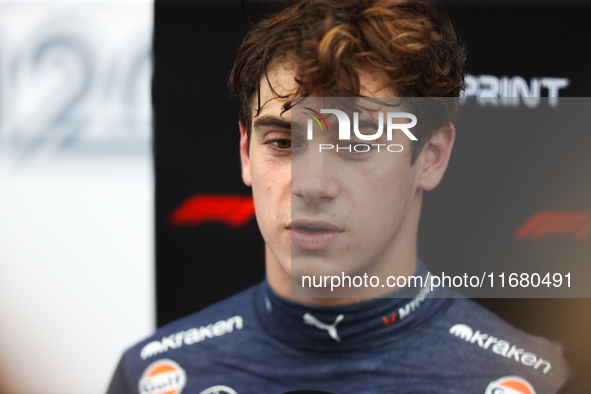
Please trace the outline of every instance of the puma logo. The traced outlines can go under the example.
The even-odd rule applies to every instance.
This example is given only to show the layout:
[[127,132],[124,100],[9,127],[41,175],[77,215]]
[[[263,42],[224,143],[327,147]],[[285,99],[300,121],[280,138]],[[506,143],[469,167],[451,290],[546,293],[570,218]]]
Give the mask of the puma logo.
[[320,329],[327,330],[331,338],[338,342],[342,341],[338,335],[336,327],[338,323],[344,319],[344,315],[342,314],[338,315],[335,320],[333,324],[327,324],[320,321],[315,317],[308,313],[303,316],[304,323],[307,324],[312,325]]

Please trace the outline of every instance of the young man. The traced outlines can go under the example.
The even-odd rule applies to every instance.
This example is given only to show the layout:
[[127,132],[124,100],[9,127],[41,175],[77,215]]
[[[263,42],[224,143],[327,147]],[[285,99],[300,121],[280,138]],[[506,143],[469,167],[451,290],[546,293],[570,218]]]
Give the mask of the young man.
[[428,277],[428,271],[417,256],[417,232],[423,193],[436,187],[446,170],[455,137],[453,104],[412,140],[400,133],[392,140],[403,149],[387,156],[373,151],[349,158],[332,152],[313,156],[291,128],[298,97],[446,97],[455,102],[463,87],[463,58],[452,31],[429,6],[419,1],[383,0],[303,0],[253,27],[240,47],[230,83],[243,102],[240,127],[240,151],[243,181],[252,188],[258,224],[265,241],[267,278],[263,283],[233,297],[165,327],[124,354],[111,383],[109,394],[138,393],[146,394],[281,393],[291,390],[315,389],[334,393],[510,393],[545,394],[565,392],[570,373],[558,350],[546,340],[520,332],[468,299],[428,297],[420,287],[399,287],[386,298],[378,297],[393,289],[383,288],[370,299],[344,297],[338,298],[292,298],[293,288],[303,275],[335,273]]

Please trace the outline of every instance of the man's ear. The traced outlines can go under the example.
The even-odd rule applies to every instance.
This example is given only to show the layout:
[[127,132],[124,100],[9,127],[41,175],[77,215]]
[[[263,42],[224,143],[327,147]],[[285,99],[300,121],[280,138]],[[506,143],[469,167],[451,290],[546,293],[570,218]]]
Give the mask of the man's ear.
[[250,168],[250,161],[248,145],[248,141],[246,129],[243,124],[239,121],[240,137],[240,152],[243,182],[244,182],[246,186],[252,186],[252,182]]
[[455,138],[455,126],[450,122],[445,126],[435,131],[431,139],[425,145],[420,155],[424,157],[419,159],[422,168],[418,178],[417,187],[426,191],[434,189],[440,182],[447,168]]

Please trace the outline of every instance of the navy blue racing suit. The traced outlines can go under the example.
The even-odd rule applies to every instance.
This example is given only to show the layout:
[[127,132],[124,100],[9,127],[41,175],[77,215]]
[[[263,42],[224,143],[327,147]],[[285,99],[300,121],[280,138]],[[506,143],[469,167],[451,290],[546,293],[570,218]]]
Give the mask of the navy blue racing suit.
[[[556,394],[569,378],[569,369],[559,350],[547,340],[529,335],[511,326],[474,302],[465,298],[434,298],[448,289],[436,289],[429,295],[430,288],[399,288],[392,294],[398,298],[379,298],[341,306],[312,306],[284,298],[277,294],[264,282],[206,309],[161,328],[155,334],[126,351],[119,363],[107,394],[278,394],[293,390],[313,389],[338,394],[443,394]],[[426,277],[427,269],[419,260],[417,274]]]

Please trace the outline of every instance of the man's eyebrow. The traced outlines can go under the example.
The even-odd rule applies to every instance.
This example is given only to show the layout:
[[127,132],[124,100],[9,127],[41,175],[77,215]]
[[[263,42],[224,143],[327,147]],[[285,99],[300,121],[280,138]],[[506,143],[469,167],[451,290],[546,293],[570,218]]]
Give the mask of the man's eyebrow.
[[259,128],[266,127],[277,127],[289,130],[291,129],[291,123],[282,118],[269,115],[266,115],[262,117],[255,120],[253,127],[255,130]]

